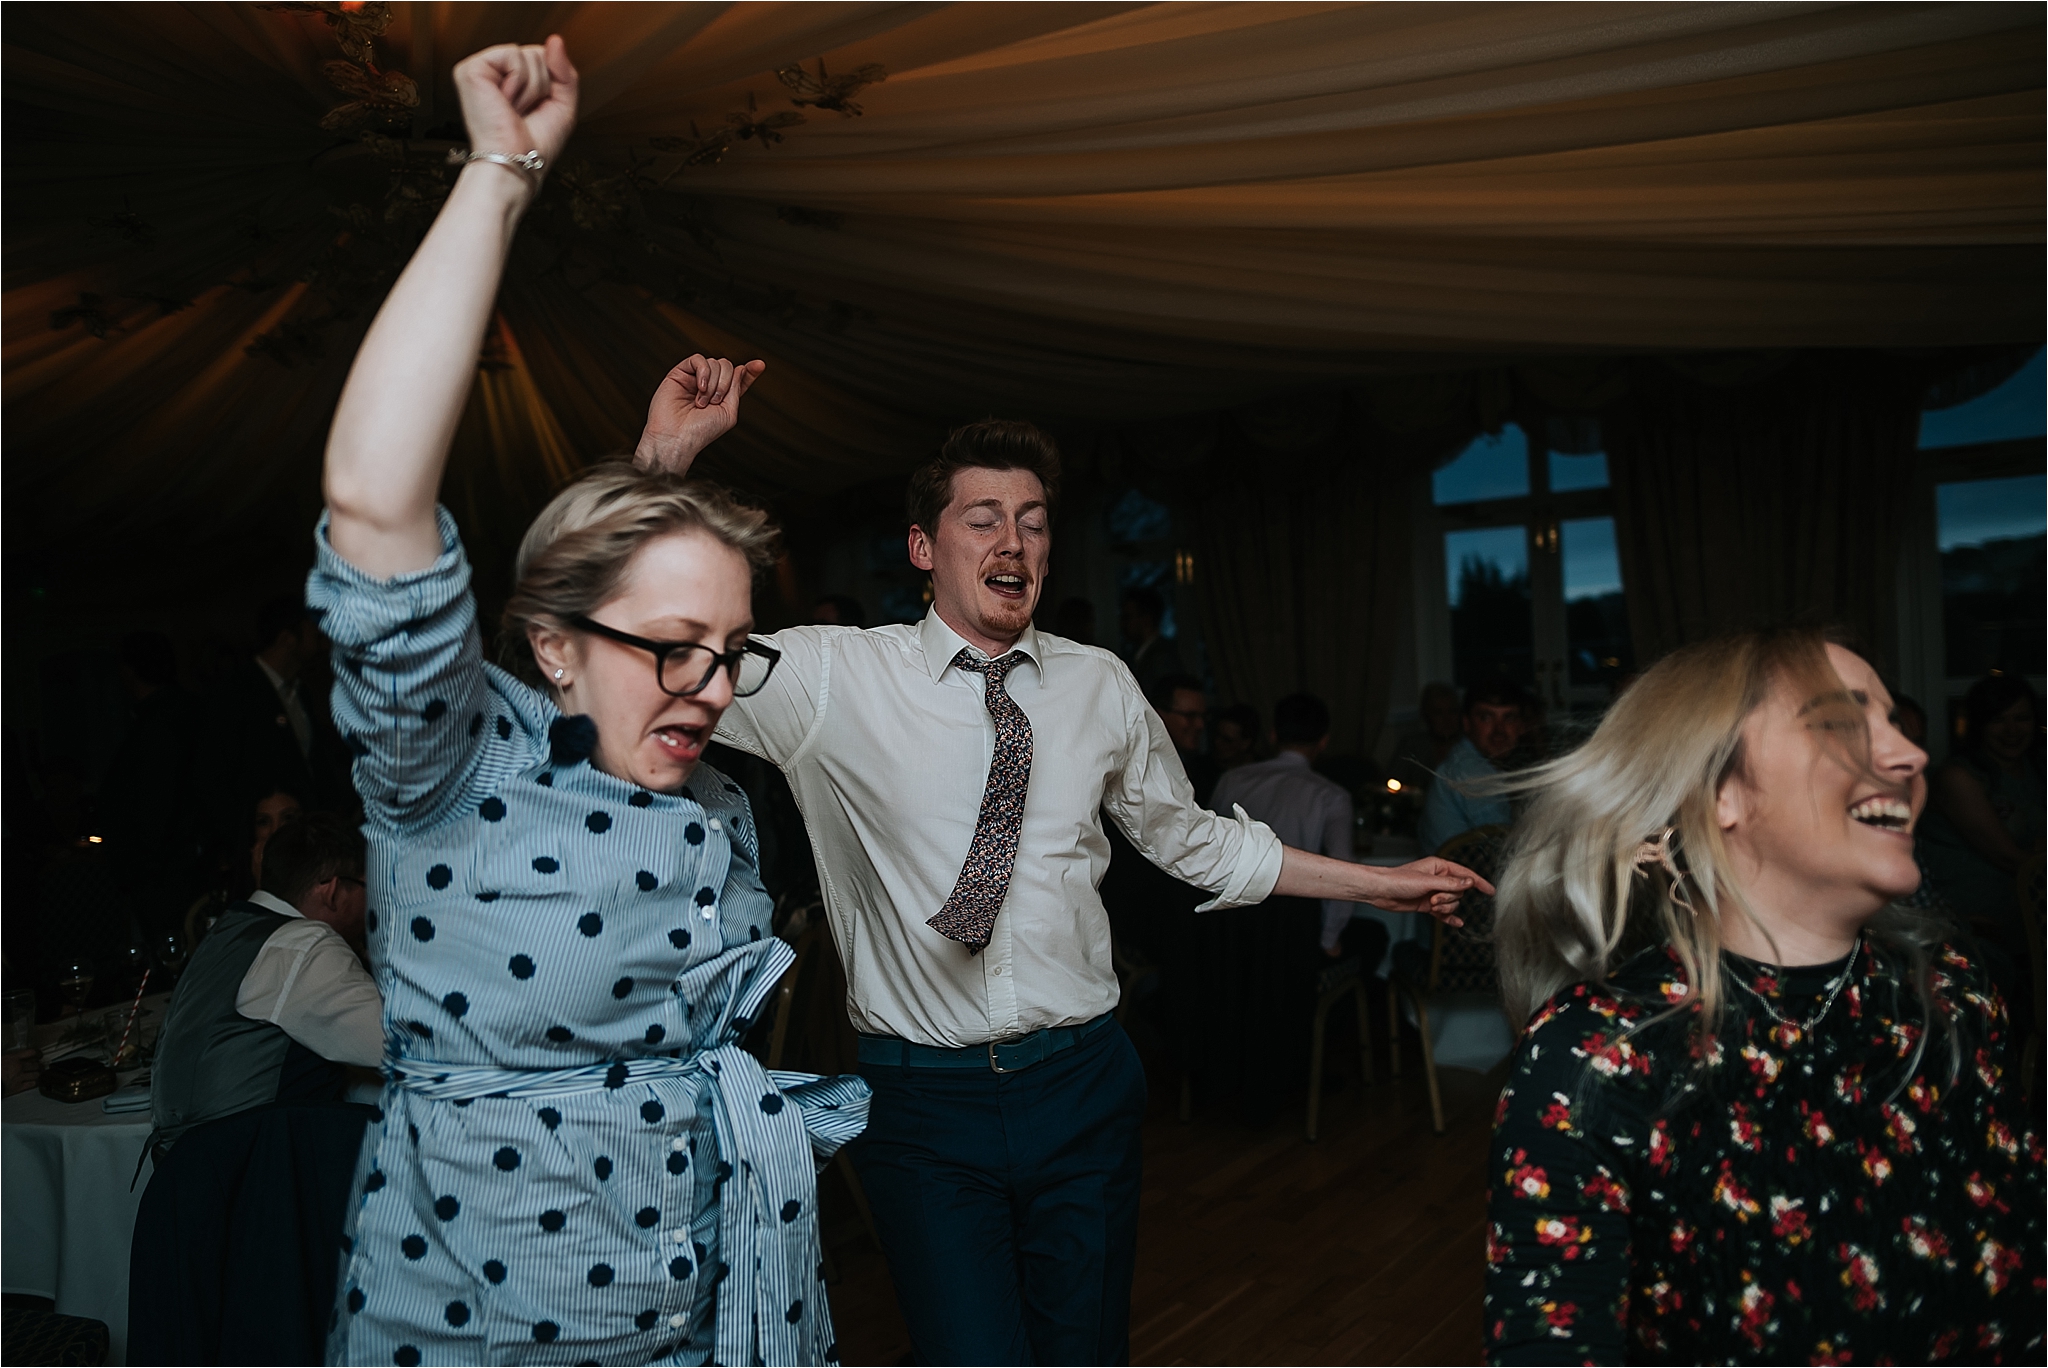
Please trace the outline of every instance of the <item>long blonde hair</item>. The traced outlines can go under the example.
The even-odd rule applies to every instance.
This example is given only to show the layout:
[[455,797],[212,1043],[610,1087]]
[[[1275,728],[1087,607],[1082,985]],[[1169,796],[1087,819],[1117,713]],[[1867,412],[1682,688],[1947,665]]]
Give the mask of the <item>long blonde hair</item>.
[[[1525,1022],[1544,1001],[1576,981],[1604,981],[1624,954],[1646,943],[1667,943],[1681,962],[1702,1045],[1715,1034],[1725,1001],[1721,956],[1726,918],[1744,917],[1771,942],[1737,882],[1715,813],[1720,786],[1743,771],[1743,723],[1780,683],[1796,689],[1820,742],[1846,763],[1870,771],[1870,736],[1863,715],[1827,658],[1827,645],[1839,637],[1817,628],[1773,628],[1737,633],[1679,649],[1655,664],[1621,694],[1588,740],[1564,756],[1485,785],[1529,798],[1504,858],[1495,925],[1504,1004],[1514,1021]],[[1870,923],[1869,933],[1903,955],[1923,1008],[1928,1008],[1929,959],[1947,930],[1937,919],[1894,905]],[[1949,1014],[1930,1010],[1922,1014],[1931,1025]]]

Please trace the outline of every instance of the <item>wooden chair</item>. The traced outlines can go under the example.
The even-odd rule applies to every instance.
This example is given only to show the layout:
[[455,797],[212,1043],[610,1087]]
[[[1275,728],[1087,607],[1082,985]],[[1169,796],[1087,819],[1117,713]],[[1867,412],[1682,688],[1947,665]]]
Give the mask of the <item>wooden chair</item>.
[[1312,1029],[1308,1095],[1305,1134],[1309,1142],[1317,1139],[1324,1064],[1326,1027],[1329,1013],[1348,994],[1354,999],[1360,1056],[1361,1090],[1376,1081],[1371,1056],[1366,966],[1361,959],[1352,958],[1327,965],[1318,975],[1316,1005]]
[[[1404,999],[1413,1007],[1420,1036],[1434,1130],[1441,1135],[1445,1125],[1429,1019],[1430,1002],[1451,995],[1489,994],[1498,999],[1499,986],[1492,932],[1494,912],[1493,898],[1468,891],[1459,910],[1464,926],[1453,929],[1433,920],[1427,970],[1420,977],[1402,966],[1398,953],[1389,979],[1388,1012],[1391,1075],[1400,1076],[1399,1004]],[[1462,833],[1446,842],[1435,854],[1472,870],[1495,883],[1509,829],[1490,824]]]
[[[828,975],[817,972],[829,931],[821,905],[808,909],[807,924],[795,943],[796,959],[778,988],[776,1018],[772,1026],[764,1064],[770,1070],[783,1069],[792,1024],[802,1012],[800,1003],[815,995]],[[832,1160],[849,1192],[867,1235],[878,1251],[882,1248],[865,1190],[843,1147]],[[838,1270],[829,1248],[823,1248],[828,1282],[838,1282]]]
[[2016,886],[2033,990],[2033,1016],[2022,1052],[2021,1065],[2024,1094],[2030,1101],[2036,1088],[2044,1040],[2048,1035],[2048,960],[2044,960],[2044,855],[2037,851],[2021,864],[2016,874]]

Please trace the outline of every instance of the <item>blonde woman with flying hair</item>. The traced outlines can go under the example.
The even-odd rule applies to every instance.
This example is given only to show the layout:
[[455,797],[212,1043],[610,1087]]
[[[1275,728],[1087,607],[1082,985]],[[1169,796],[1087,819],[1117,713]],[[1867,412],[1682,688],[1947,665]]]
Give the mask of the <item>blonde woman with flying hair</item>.
[[1494,1142],[1485,1327],[1493,1363],[2040,1361],[2043,1323],[2042,1150],[2007,1074],[2011,1027],[1989,980],[1927,915],[1897,905],[1918,887],[1912,829],[1925,803],[1924,756],[1893,724],[1890,696],[1868,662],[1816,630],[1745,632],[1677,651],[1644,673],[1577,751],[1502,782],[1529,797],[1500,885],[1496,928],[1506,1009],[1526,1025],[1500,1105]]
[[[814,1163],[861,1130],[868,1101],[863,1081],[766,1072],[738,1044],[794,955],[771,934],[753,824],[743,791],[699,761],[726,706],[765,683],[779,656],[751,638],[751,580],[771,559],[774,528],[713,486],[608,462],[558,495],[524,537],[503,625],[507,670],[485,663],[457,528],[434,500],[515,229],[574,125],[577,78],[559,37],[542,46],[494,46],[453,71],[473,149],[434,225],[384,303],[356,358],[332,424],[310,600],[335,646],[335,719],[352,745],[368,840],[369,958],[384,999],[385,1083],[379,1120],[366,1132],[348,1210],[330,1363],[817,1363],[837,1359],[820,1271]],[[764,367],[698,357],[673,369],[654,399],[639,461],[683,459],[733,426],[740,396]]]

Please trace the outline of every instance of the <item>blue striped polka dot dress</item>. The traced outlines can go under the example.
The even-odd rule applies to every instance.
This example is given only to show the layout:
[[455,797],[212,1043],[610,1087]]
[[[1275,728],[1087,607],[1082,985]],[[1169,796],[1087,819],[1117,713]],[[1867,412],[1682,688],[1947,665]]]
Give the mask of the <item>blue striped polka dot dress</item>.
[[329,1363],[834,1363],[816,1223],[816,1166],[863,1127],[868,1093],[861,1080],[768,1072],[736,1045],[793,957],[771,933],[750,810],[739,788],[705,765],[679,794],[649,793],[589,765],[589,724],[563,718],[550,699],[482,660],[468,569],[447,512],[438,513],[445,551],[431,568],[379,582],[339,559],[321,529],[308,598],[334,645],[334,719],[353,750],[369,845],[369,956],[385,1002],[387,1082],[355,1174]]

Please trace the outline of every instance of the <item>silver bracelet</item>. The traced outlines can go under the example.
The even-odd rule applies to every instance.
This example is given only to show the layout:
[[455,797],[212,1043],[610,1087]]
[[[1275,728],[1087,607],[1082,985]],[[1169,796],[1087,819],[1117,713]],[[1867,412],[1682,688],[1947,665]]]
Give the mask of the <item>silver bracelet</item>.
[[537,149],[518,154],[473,151],[461,148],[451,148],[447,155],[447,163],[452,166],[461,166],[477,162],[486,162],[504,165],[526,174],[538,186],[547,163]]

